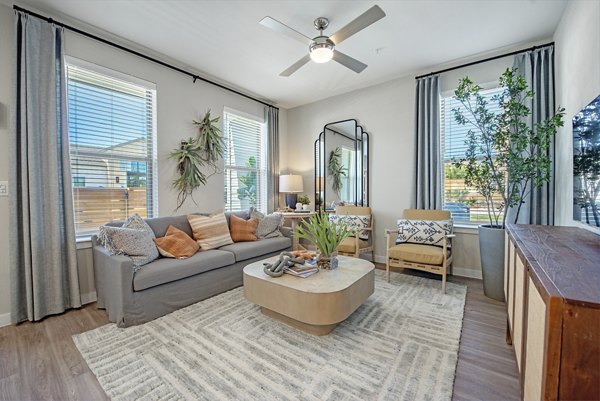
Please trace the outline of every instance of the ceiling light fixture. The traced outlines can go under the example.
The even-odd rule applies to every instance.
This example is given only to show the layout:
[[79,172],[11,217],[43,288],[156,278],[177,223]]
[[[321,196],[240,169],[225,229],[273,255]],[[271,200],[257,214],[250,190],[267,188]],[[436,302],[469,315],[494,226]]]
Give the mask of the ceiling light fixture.
[[319,63],[325,63],[331,60],[334,54],[333,50],[335,45],[328,37],[324,36],[320,36],[313,39],[313,41],[309,47],[310,53],[310,57],[314,62]]

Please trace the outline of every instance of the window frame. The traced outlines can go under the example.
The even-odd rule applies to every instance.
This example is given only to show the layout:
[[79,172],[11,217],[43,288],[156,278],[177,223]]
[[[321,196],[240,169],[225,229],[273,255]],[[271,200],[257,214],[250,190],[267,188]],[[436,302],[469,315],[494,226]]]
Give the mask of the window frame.
[[228,145],[228,120],[227,115],[231,115],[249,120],[257,123],[260,127],[260,136],[258,154],[257,168],[253,169],[245,166],[239,166],[228,164],[228,149],[226,149],[226,154],[223,159],[224,193],[224,210],[233,212],[245,210],[240,205],[239,209],[228,207],[232,204],[227,201],[227,191],[231,192],[231,197],[238,196],[233,194],[239,188],[228,187],[228,170],[243,173],[252,172],[256,172],[257,176],[257,204],[255,208],[265,213],[267,212],[268,204],[268,177],[267,175],[269,166],[268,153],[268,135],[267,122],[265,118],[261,117],[228,107],[224,107],[222,115],[222,127],[223,137],[226,148]]
[[[444,154],[445,146],[445,116],[443,112],[445,108],[444,102],[448,99],[454,97],[455,89],[451,89],[440,93],[439,98],[439,114],[440,118],[439,131],[439,155],[441,182],[441,199],[442,209],[446,211],[445,206],[447,202],[445,197],[446,189],[446,175],[445,171],[446,165],[451,164],[452,157],[450,158],[445,158]],[[488,222],[487,218],[483,220],[471,220],[471,213],[469,210],[469,220],[456,219],[452,213],[452,216],[455,226],[472,227],[474,228],[479,225]],[[496,81],[492,81],[484,83],[478,84],[482,89],[483,92],[490,92],[496,90],[501,90]],[[456,201],[449,200],[449,202],[454,202]],[[471,209],[471,206],[467,205]]]
[[[121,154],[114,156],[93,152],[77,152],[78,156],[98,158],[101,156],[105,159],[121,163],[125,162],[129,164],[136,162],[142,162],[146,164],[146,213],[148,218],[158,217],[158,167],[157,144],[157,85],[151,82],[129,74],[125,73],[94,63],[67,55],[65,59],[65,80],[67,88],[67,114],[69,110],[69,79],[68,70],[70,66],[81,69],[132,85],[138,86],[151,93],[149,106],[151,107],[151,118],[149,122],[150,127],[147,131],[147,150],[146,157],[141,157],[134,155]],[[97,230],[76,231],[76,239],[84,240],[97,233]],[[73,183],[74,172],[72,162],[74,154],[70,149],[70,165],[72,177],[72,187],[76,187]],[[124,185],[128,184],[127,174]],[[69,131],[69,146],[71,135]],[[76,198],[73,196],[74,204]]]

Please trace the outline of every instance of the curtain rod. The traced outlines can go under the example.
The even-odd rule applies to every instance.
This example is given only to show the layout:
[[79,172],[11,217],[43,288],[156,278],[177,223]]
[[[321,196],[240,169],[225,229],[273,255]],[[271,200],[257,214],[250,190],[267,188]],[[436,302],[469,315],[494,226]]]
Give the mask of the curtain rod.
[[526,52],[533,51],[537,49],[549,46],[553,46],[555,42],[550,42],[545,44],[532,47],[494,56],[483,59],[444,69],[415,77],[415,79],[419,79],[427,77],[434,75],[440,74],[457,69],[463,68],[482,63],[487,62],[506,57]]
[[259,103],[272,108],[279,110],[279,108],[263,101],[229,87],[192,73],[180,68],[160,60],[139,52],[103,38],[61,22],[15,5],[13,5],[13,9],[41,19],[49,23],[53,24],[108,45],[147,60],[161,65],[168,68],[186,75],[192,78],[194,83],[198,80],[205,82]]

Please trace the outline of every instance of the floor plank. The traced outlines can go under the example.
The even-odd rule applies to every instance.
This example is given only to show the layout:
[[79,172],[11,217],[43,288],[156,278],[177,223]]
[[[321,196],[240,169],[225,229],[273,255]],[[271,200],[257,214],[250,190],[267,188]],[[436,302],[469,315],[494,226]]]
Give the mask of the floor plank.
[[[90,304],[81,308],[48,318],[38,323],[28,323],[0,328],[0,400],[28,400],[49,399],[72,400],[108,400],[96,378],[89,369],[73,343],[71,335],[84,332],[108,323],[106,312],[95,309],[95,304]],[[449,281],[463,284],[468,287],[463,327],[454,387],[453,400],[460,401],[480,400],[518,400],[520,393],[514,354],[504,340],[506,316],[504,304],[485,297],[480,280],[449,276]],[[436,278],[426,273],[410,271],[404,273]],[[384,267],[378,263],[377,268]]]

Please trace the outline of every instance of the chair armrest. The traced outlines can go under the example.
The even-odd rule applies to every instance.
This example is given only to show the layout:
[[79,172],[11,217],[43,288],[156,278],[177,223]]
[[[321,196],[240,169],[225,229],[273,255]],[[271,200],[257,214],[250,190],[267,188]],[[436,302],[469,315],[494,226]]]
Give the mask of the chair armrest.
[[456,234],[447,234],[446,237],[447,238],[449,239],[457,237],[456,236]]
[[395,240],[399,232],[398,230],[393,230],[387,229],[385,230],[386,236],[386,244],[387,249],[388,249],[395,245]]

